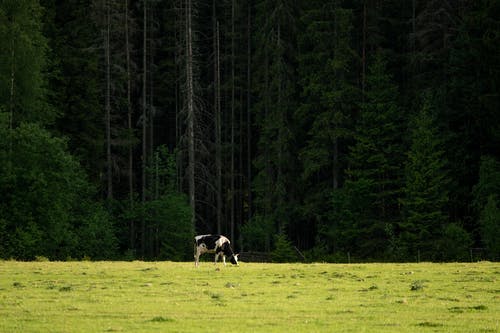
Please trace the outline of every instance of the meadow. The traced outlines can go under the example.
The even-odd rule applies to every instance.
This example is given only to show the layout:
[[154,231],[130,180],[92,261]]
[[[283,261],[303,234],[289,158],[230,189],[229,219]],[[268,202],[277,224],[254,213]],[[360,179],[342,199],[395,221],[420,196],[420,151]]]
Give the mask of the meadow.
[[239,267],[203,262],[197,270],[192,263],[154,262],[32,262],[0,261],[0,332],[239,332],[392,332],[500,332],[500,264],[487,262],[438,264],[432,263],[404,264],[278,264],[241,263]]

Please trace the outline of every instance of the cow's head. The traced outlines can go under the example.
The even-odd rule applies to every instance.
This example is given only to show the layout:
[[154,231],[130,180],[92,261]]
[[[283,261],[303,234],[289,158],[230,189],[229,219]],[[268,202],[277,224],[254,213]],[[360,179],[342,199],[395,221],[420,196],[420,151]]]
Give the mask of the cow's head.
[[230,262],[234,265],[238,265],[238,258],[239,254],[233,254],[230,259]]

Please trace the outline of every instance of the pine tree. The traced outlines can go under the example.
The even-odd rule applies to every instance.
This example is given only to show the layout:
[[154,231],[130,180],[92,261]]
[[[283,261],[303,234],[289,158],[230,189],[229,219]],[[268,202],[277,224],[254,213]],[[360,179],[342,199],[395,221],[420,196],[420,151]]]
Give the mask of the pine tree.
[[500,241],[500,218],[498,196],[500,192],[500,164],[497,159],[491,156],[484,156],[481,160],[479,172],[479,178],[477,183],[473,188],[473,196],[472,207],[475,213],[476,218],[479,223],[479,233],[481,237],[481,245],[486,247],[491,259],[496,260],[500,257],[500,249],[498,245]]
[[297,122],[296,128],[300,146],[299,157],[301,164],[301,176],[299,180],[304,182],[305,191],[301,191],[304,203],[300,209],[308,229],[297,229],[306,232],[314,229],[316,225],[325,223],[331,193],[342,186],[343,171],[346,165],[346,146],[351,134],[352,114],[356,107],[356,101],[359,96],[359,90],[356,86],[356,63],[359,59],[352,45],[352,11],[343,7],[341,1],[325,3],[321,1],[310,2],[301,18],[304,27],[299,37],[299,45],[300,51],[298,69],[302,94],[301,99],[303,101],[294,114],[294,118]]
[[94,22],[87,19],[92,15],[91,0],[85,2],[69,0],[49,5],[50,1],[46,1],[46,10],[53,13],[53,23],[54,28],[50,37],[52,64],[55,70],[49,81],[51,102],[60,113],[56,126],[57,131],[68,138],[70,151],[80,160],[92,181],[99,181],[103,165],[104,147],[104,133],[102,104],[100,97],[100,80],[102,76],[99,70],[99,52],[93,45],[97,37],[98,31]]
[[[306,147],[301,151],[301,158],[304,164],[304,177],[308,178],[320,175],[326,180],[329,188],[335,189],[339,187],[340,181],[340,173],[346,160],[341,156],[343,148],[343,141],[350,136],[349,129],[350,115],[353,110],[358,92],[353,80],[354,60],[357,60],[357,55],[351,45],[352,19],[352,14],[350,10],[342,8],[336,0],[331,4],[325,5],[315,9],[312,15],[321,15],[310,23],[310,29],[314,30],[315,36],[305,43],[310,43],[311,52],[306,52],[301,55],[302,63],[303,84],[308,104],[302,108],[303,112],[309,112],[313,114],[308,134]],[[321,31],[323,24],[327,24],[326,30]],[[301,49],[307,49],[305,44]],[[316,38],[320,38],[320,44]]]
[[191,247],[190,241],[194,232],[191,216],[192,214],[187,196],[177,190],[176,152],[170,153],[165,146],[159,146],[155,151],[152,163],[147,169],[148,177],[154,185],[151,189],[148,197],[153,198],[145,203],[145,218],[148,231],[144,255],[149,258],[175,260],[183,260],[190,259]]
[[43,9],[37,0],[22,1],[6,0],[0,3],[0,39],[2,43],[0,50],[0,56],[2,60],[0,64],[0,112],[5,112],[9,114],[9,126],[13,128],[23,122],[37,122],[44,125],[53,123],[57,115],[55,111],[49,104],[47,100],[47,89],[48,43],[42,32],[42,15]]
[[284,232],[286,226],[291,219],[291,203],[293,195],[293,155],[291,119],[294,106],[295,85],[293,78],[293,66],[295,47],[295,23],[293,14],[296,10],[295,2],[285,1],[276,3],[272,1],[263,1],[259,3],[256,19],[260,28],[256,47],[258,51],[256,55],[260,63],[264,66],[255,79],[259,103],[255,104],[256,120],[260,135],[257,155],[255,162],[257,173],[254,179],[256,214],[255,221],[250,223],[262,223],[270,225],[261,229],[266,231],[265,240],[261,246],[269,250],[273,232]]
[[447,105],[442,116],[443,121],[450,130],[450,136],[447,143],[447,152],[456,186],[451,194],[451,206],[453,215],[464,220],[468,231],[474,234],[479,233],[478,216],[480,209],[466,203],[476,200],[471,194],[471,190],[477,182],[477,175],[485,155],[500,157],[497,149],[500,144],[500,113],[496,111],[500,108],[500,98],[498,88],[500,77],[500,64],[497,60],[500,49],[500,45],[493,36],[500,23],[497,13],[500,9],[500,4],[496,1],[482,0],[461,4],[461,16],[457,35],[452,44],[448,61],[446,65],[446,74],[448,78],[446,86],[447,98]]
[[[362,256],[372,255],[381,256],[388,246],[391,233],[386,231],[395,229],[395,223],[400,216],[398,199],[401,193],[403,179],[402,168],[404,162],[403,158],[402,131],[404,122],[402,111],[398,104],[398,90],[387,70],[386,59],[380,50],[374,57],[366,78],[365,95],[365,101],[361,106],[360,115],[354,133],[355,144],[350,149],[349,158],[348,181],[345,186],[359,187],[359,183],[368,185],[365,206],[358,219],[356,226],[357,230],[352,230],[352,235],[358,235],[351,241]],[[353,197],[348,200],[357,201],[361,198]]]
[[446,169],[447,163],[444,157],[444,150],[435,120],[435,112],[432,95],[428,93],[424,96],[422,108],[410,124],[410,148],[407,159],[405,173],[404,197],[402,201],[403,207],[403,220],[399,226],[402,244],[410,255],[416,256],[418,251],[427,258],[432,259],[439,258],[440,254],[439,241],[442,237],[444,228],[448,221],[445,209],[448,202],[449,177]]
[[499,203],[496,195],[490,195],[487,202],[482,211],[480,216],[481,234],[483,243],[486,247],[490,259],[497,261],[500,257],[500,212]]

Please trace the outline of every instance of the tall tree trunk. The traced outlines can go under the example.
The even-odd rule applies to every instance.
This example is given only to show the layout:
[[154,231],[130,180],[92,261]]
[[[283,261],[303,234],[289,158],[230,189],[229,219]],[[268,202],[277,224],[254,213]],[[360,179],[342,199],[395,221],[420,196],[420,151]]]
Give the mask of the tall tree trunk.
[[234,239],[235,209],[234,201],[235,183],[234,177],[235,169],[235,110],[235,29],[234,25],[235,7],[235,2],[236,1],[232,0],[231,23],[231,139],[230,137],[231,145],[230,186],[230,196],[229,200],[230,204],[230,229],[231,239]]
[[[145,205],[146,199],[146,174],[147,152],[147,82],[147,20],[147,0],[144,0],[143,5],[143,59],[142,104],[142,178],[142,192],[141,197],[143,206]],[[145,254],[145,236],[146,231],[145,222],[145,218],[143,215],[141,223],[141,253],[143,257]]]
[[339,180],[338,182],[339,174],[339,158],[338,153],[339,155],[338,144],[338,138],[334,138],[333,149],[333,170],[332,174],[333,180],[333,189],[338,189],[338,188]]
[[217,63],[217,125],[216,132],[217,138],[216,143],[218,152],[217,153],[218,160],[217,161],[217,186],[218,190],[217,203],[217,215],[219,228],[222,229],[222,210],[223,206],[222,199],[222,128],[221,93],[221,81],[220,58],[220,38],[219,23],[217,20],[217,26],[216,30],[217,36],[217,55],[216,59]]
[[[152,2],[149,2],[149,14],[148,18],[149,36],[149,51],[148,55],[149,61],[149,70],[148,74],[149,88],[148,92],[149,96],[149,110],[148,114],[149,134],[149,153],[148,155],[151,162],[149,163],[153,163],[154,151],[154,139],[155,131],[154,124],[156,115],[154,105],[154,81],[153,77],[154,63],[154,54],[155,50],[153,49],[154,45],[154,23],[155,18],[154,13],[155,9],[153,0]],[[152,194],[154,191],[154,184],[153,175],[150,176],[152,184],[150,184],[151,192]],[[154,199],[158,199],[155,196]]]
[[251,154],[252,143],[251,120],[251,2],[252,1],[248,0],[247,4],[248,8],[247,27],[247,174],[248,210],[247,221],[250,221],[252,214],[252,203],[251,180],[252,175],[251,168],[252,163]]
[[186,0],[186,84],[187,112],[188,148],[188,174],[189,190],[188,188],[190,206],[192,210],[192,218],[191,222],[194,229],[195,228],[196,218],[195,175],[195,142],[194,131],[195,125],[194,102],[193,79],[193,63],[192,40],[192,4],[191,0]]
[[15,88],[14,90],[15,82],[15,56],[14,39],[12,36],[11,45],[11,57],[10,85],[9,108],[9,144],[8,167],[8,174],[10,175],[12,168],[12,159],[13,141],[12,137],[13,133],[13,122],[14,106]]
[[[270,87],[270,73],[269,46],[266,41],[264,56],[264,74],[265,80],[264,113],[264,119],[269,119],[269,113],[270,99],[269,95]],[[271,181],[272,173],[271,171],[269,146],[268,148],[267,144],[264,148],[264,153],[265,163],[264,167],[265,171],[265,187],[269,194],[272,193],[272,189],[273,185]],[[272,206],[271,199],[268,194],[263,199],[264,205],[264,217],[267,219],[272,210],[271,206]],[[266,232],[265,247],[265,252],[269,252],[271,249],[271,235]],[[266,19],[266,25],[269,23]]]
[[[333,140],[333,150],[332,173],[332,183],[333,189],[338,189],[339,179],[339,146],[338,137],[337,133],[335,133],[335,137]],[[333,5],[335,15],[334,20],[335,20],[334,27],[334,39],[335,47],[338,47],[340,43],[339,38],[339,14],[337,10],[337,2],[334,0]],[[341,81],[341,74],[338,68],[335,73],[337,80]],[[339,125],[337,123],[333,126],[338,127]],[[337,132],[337,127],[334,131]]]
[[[129,197],[129,201],[130,209],[132,210],[134,206],[133,191],[134,191],[133,184],[133,158],[132,135],[133,131],[132,124],[132,116],[131,93],[131,83],[130,54],[129,31],[129,16],[128,1],[130,0],[125,0],[125,41],[126,63],[127,91],[127,120],[129,140],[128,145],[128,177]],[[133,249],[135,248],[135,224],[133,219],[131,219],[130,224],[130,248]]]
[[15,72],[15,54],[14,41],[14,37],[12,37],[11,44],[11,56],[10,63],[11,61],[10,83],[10,90],[9,111],[9,129],[12,130],[13,128],[13,122],[14,104],[14,100]]
[[413,54],[414,55],[416,44],[416,35],[415,37],[416,31],[416,0],[412,0],[412,33],[413,37],[411,43],[411,50]]
[[367,9],[366,0],[365,0],[363,4],[363,26],[362,47],[362,101],[364,101],[365,95],[365,88],[366,66],[366,45],[367,23]]
[[106,145],[107,177],[107,199],[113,199],[112,174],[111,142],[111,106],[110,102],[111,96],[111,89],[110,66],[111,68],[110,59],[110,35],[111,15],[110,11],[111,4],[106,0],[106,23],[105,52],[106,80],[105,103],[105,115],[106,137]]
[[216,168],[216,206],[217,228],[217,233],[222,234],[222,174],[221,151],[221,131],[220,86],[220,72],[219,41],[219,24],[216,13],[216,1],[214,0],[213,3],[213,23],[214,41],[213,39],[214,47],[214,90],[215,134],[215,146],[216,154],[215,158]]

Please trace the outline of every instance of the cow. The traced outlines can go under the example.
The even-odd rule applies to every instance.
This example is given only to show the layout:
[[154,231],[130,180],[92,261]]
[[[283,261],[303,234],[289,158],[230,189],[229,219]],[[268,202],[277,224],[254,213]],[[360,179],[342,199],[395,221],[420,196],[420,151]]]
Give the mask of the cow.
[[234,265],[238,265],[238,254],[234,254],[234,253],[230,245],[230,241],[227,237],[220,235],[213,235],[210,234],[206,235],[199,235],[194,238],[194,251],[195,267],[199,267],[199,258],[201,254],[208,253],[215,253],[215,260],[214,264],[216,264],[220,255],[222,255],[224,265],[226,265],[226,256],[230,257],[230,262]]

